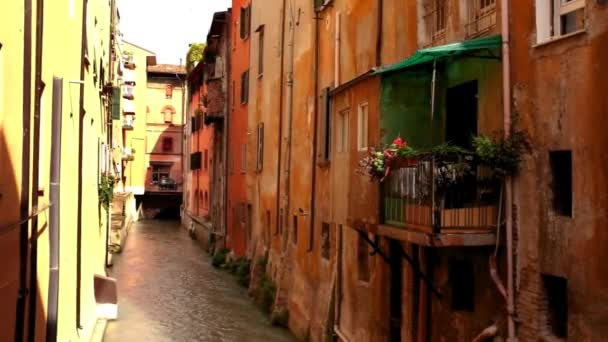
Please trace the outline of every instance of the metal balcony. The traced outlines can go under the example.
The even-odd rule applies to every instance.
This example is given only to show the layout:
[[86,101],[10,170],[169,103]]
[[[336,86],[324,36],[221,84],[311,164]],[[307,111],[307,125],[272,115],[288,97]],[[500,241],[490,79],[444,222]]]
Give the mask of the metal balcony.
[[124,118],[123,121],[122,126],[123,130],[133,130],[135,122],[134,124],[135,119],[133,118]]
[[134,155],[136,151],[132,148],[122,148],[121,159],[124,161],[133,161],[135,156]]
[[432,246],[465,245],[486,245],[494,243],[497,224],[501,181],[488,169],[478,165],[471,156],[455,156],[431,157],[421,158],[406,166],[393,170],[383,183],[382,193],[383,223],[382,227],[388,235],[399,235],[402,239],[415,243]]

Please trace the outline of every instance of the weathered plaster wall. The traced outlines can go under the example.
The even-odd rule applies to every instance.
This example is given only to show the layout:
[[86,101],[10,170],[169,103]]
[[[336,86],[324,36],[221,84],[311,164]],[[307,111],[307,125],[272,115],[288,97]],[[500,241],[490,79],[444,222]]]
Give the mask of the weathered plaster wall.
[[[239,171],[248,165],[242,165],[242,146],[247,143],[248,109],[248,104],[241,101],[242,83],[242,74],[250,69],[250,61],[249,48],[251,40],[256,39],[255,28],[251,27],[249,36],[244,39],[240,38],[241,9],[250,5],[251,0],[234,0],[232,4],[232,12],[231,33],[232,37],[231,44],[232,53],[231,64],[230,86],[232,90],[227,116],[230,122],[228,134],[228,151],[229,161],[228,192],[227,223],[227,245],[237,256],[244,256],[247,248],[247,232],[241,226],[239,218],[234,216],[236,206],[247,202],[245,185],[246,179],[246,173]],[[258,73],[252,65],[249,76],[249,83],[254,82]],[[255,164],[250,164],[251,168],[255,168]]]
[[[605,289],[608,285],[608,278],[604,261],[608,256],[607,248],[608,236],[606,232],[608,199],[606,195],[607,180],[603,169],[608,163],[605,147],[608,142],[604,131],[607,126],[608,103],[604,91],[608,68],[605,62],[608,57],[608,8],[591,1],[586,3],[586,32],[536,47],[535,10],[532,3],[513,8],[513,15],[520,19],[521,24],[512,26],[514,113],[518,127],[527,131],[530,136],[533,149],[517,182],[518,216],[517,224],[518,242],[517,307],[520,318],[520,338],[525,341],[535,340],[536,336],[548,333],[546,297],[540,273],[566,278],[568,298],[568,340],[600,340],[608,335],[608,312],[604,305],[608,299]],[[572,217],[559,216],[553,208],[552,174],[548,155],[551,150],[572,150]]]

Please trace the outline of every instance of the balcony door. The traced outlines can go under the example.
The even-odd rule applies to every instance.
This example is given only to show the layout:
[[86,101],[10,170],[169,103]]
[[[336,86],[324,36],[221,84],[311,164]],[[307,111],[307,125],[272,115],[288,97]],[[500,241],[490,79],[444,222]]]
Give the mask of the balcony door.
[[[453,87],[447,89],[446,104],[446,114],[445,141],[455,145],[469,149],[472,149],[472,138],[478,133],[478,82],[475,80]],[[477,183],[474,175],[468,175],[462,182],[451,187],[444,193],[443,204],[444,208],[458,208],[465,207],[472,204],[476,199],[476,193]]]
[[446,104],[446,114],[445,141],[458,146],[469,148],[472,146],[472,137],[477,135],[478,127],[478,82],[475,80],[453,87],[447,89]]

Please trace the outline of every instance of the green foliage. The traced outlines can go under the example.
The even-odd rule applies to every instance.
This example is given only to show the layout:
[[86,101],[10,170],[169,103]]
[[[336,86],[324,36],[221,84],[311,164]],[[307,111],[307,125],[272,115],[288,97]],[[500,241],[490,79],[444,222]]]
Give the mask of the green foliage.
[[110,175],[102,175],[100,182],[98,186],[98,198],[100,203],[104,209],[109,210],[110,205],[113,199],[114,187],[118,180],[114,176]]
[[513,133],[506,139],[502,133],[493,139],[487,136],[478,136],[473,138],[473,145],[475,149],[475,153],[481,162],[492,169],[500,176],[515,175],[518,171],[523,155],[529,152],[531,148],[529,142],[525,133],[518,131]]
[[260,292],[260,296],[258,300],[261,307],[264,312],[269,313],[271,312],[274,301],[276,294],[277,289],[273,281],[265,275],[264,275],[261,280]]
[[242,286],[247,287],[249,286],[250,278],[250,262],[246,257],[241,257],[227,263],[226,268],[230,273],[236,276],[237,283]]
[[195,43],[191,44],[186,57],[186,67],[187,73],[190,73],[194,68],[204,57],[204,51],[206,46],[205,43]]
[[225,264],[228,253],[229,255],[229,250],[225,248],[223,248],[215,253],[212,258],[212,265],[215,267],[219,267]]

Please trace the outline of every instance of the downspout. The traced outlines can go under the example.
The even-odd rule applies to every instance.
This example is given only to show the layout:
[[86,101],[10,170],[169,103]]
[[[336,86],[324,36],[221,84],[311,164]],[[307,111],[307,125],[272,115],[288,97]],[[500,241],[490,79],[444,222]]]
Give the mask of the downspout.
[[[510,176],[505,180],[506,194],[506,207],[505,211],[506,219],[507,264],[507,311],[508,337],[507,342],[516,341],[515,321],[514,320],[515,311],[514,290],[514,266],[513,243],[513,229],[512,206],[513,202],[512,185],[512,180]],[[511,70],[510,61],[510,38],[509,34],[510,4],[510,0],[501,0],[501,20],[503,67],[503,101],[504,123],[504,131],[505,137],[509,137],[511,130],[511,79],[510,74]]]
[[283,84],[284,80],[284,52],[285,30],[285,21],[286,0],[282,0],[281,17],[281,24],[280,61],[280,79],[279,108],[278,139],[278,152],[277,171],[276,194],[276,223],[278,226],[282,226],[287,223],[287,221],[283,222],[284,217],[281,217],[280,213],[281,203],[281,168],[282,148],[283,126],[283,102],[284,88]]
[[57,335],[59,284],[59,265],[60,217],[60,183],[61,151],[62,117],[63,79],[54,76],[53,83],[52,116],[52,135],[50,167],[50,201],[52,204],[49,214],[49,274],[47,323],[46,328],[47,332],[46,339],[47,342],[55,342]]
[[291,18],[289,25],[289,43],[288,41],[289,50],[287,84],[288,89],[287,96],[288,124],[288,133],[286,157],[287,157],[285,168],[287,173],[286,177],[286,202],[285,213],[289,218],[291,185],[290,184],[291,176],[292,137],[293,115],[293,93],[294,79],[293,75],[294,71],[294,56],[295,34],[295,13],[292,2],[290,6]]
[[[84,132],[84,94],[84,83],[80,84],[79,99],[79,113],[78,160],[77,215],[77,230],[76,269],[76,328],[81,330],[81,282],[82,272],[81,267],[82,257],[81,253],[82,249],[82,209],[83,158]],[[82,0],[82,6],[81,51],[80,81],[84,81],[85,71],[85,56],[87,40],[86,38],[87,32],[87,0]]]
[[[42,66],[44,18],[44,0],[36,0],[36,17],[35,76],[34,83],[35,87],[34,100],[34,122],[32,178],[32,187],[31,191],[32,201],[32,210],[37,212],[38,208],[39,169],[40,143],[40,126],[41,104],[41,98],[44,87],[42,81]],[[38,217],[37,215],[32,218],[32,223],[30,227],[30,292],[37,288],[37,279]],[[37,305],[37,295],[31,295],[29,299],[28,322],[28,341],[35,342]]]
[[[222,223],[223,229],[222,233],[224,234],[224,247],[227,247],[228,232],[227,228],[228,222],[228,179],[229,175],[228,170],[228,138],[230,130],[230,121],[229,117],[230,111],[230,105],[232,100],[230,91],[229,90],[230,85],[231,65],[230,50],[231,43],[230,26],[231,20],[230,11],[228,11],[226,17],[226,21],[224,24],[226,40],[226,56],[225,60],[226,67],[225,72],[226,92],[227,92],[225,108],[225,119],[224,117],[225,127],[223,128],[222,143],[222,158],[223,176],[224,180],[223,189],[224,196],[223,197]],[[251,222],[248,223],[251,227]]]
[[19,279],[19,289],[17,295],[15,327],[14,337],[16,342],[21,342],[23,339],[25,322],[26,302],[28,293],[27,282],[28,242],[28,231],[29,223],[26,219],[29,215],[29,199],[30,193],[29,189],[30,171],[30,142],[31,108],[31,65],[32,17],[32,0],[24,0],[24,46],[23,55],[22,120],[23,131],[22,142],[21,181],[20,212],[21,222],[20,226],[19,247],[20,262]]
[[[318,89],[319,83],[319,21],[321,20],[319,11],[315,9],[313,20],[314,20],[314,64],[313,68],[314,78],[314,105],[313,128],[313,132],[312,137],[313,141],[312,160],[311,165],[312,169],[311,182],[310,211],[310,231],[314,236],[315,222],[315,213],[317,166],[316,162],[318,145],[318,132],[317,127],[318,123],[319,101],[319,91]],[[309,251],[313,250],[314,246],[309,243]]]

